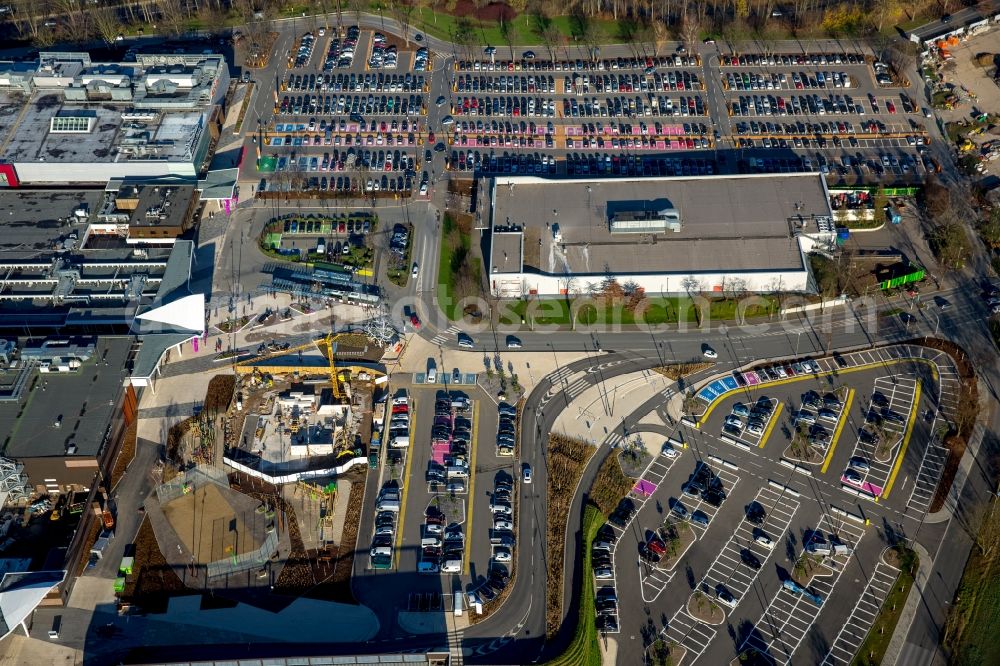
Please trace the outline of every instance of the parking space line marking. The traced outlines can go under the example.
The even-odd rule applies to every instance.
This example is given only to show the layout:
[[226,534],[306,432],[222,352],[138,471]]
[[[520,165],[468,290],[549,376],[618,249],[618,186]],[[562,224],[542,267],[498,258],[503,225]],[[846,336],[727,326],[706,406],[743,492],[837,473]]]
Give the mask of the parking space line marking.
[[914,429],[919,409],[919,401],[921,394],[921,382],[917,381],[910,415],[900,450],[885,489],[880,497],[887,499],[890,493],[906,453],[910,439]]
[[471,548],[469,542],[472,536],[473,512],[475,494],[474,490],[477,473],[476,470],[476,456],[478,445],[478,430],[479,422],[478,415],[480,403],[478,400],[474,403],[472,416],[473,422],[470,468],[470,477],[469,482],[467,522],[465,530],[466,532],[466,546],[463,559],[463,574],[468,571]]
[[414,446],[416,417],[417,411],[417,401],[414,396],[409,399],[410,407],[410,413],[414,415],[414,420],[410,427],[409,442],[406,454],[406,463],[401,498],[400,512],[393,556],[394,560],[394,566],[398,569],[399,554],[401,550],[400,545],[403,537],[410,475],[412,459],[412,451]]
[[760,440],[759,448],[763,449],[778,421],[783,408],[783,402],[779,401],[765,431]]
[[839,420],[833,435],[831,443],[828,449],[827,455],[821,468],[821,474],[826,472],[828,467],[831,462],[840,436],[847,421],[847,417],[855,394],[855,390],[852,386],[849,390],[847,398],[841,411]]
[[808,379],[818,379],[827,375],[841,375],[868,370],[876,366],[882,367],[891,364],[921,363],[930,367],[932,372],[932,378],[938,380],[938,373],[937,364],[931,360],[916,356],[900,356],[877,361],[873,360],[864,362],[851,367],[841,368],[827,372],[810,373],[757,384],[750,386],[740,386],[717,395],[694,424],[695,429],[700,429],[707,421],[710,415],[717,405],[731,394],[742,391],[747,392],[766,389]]

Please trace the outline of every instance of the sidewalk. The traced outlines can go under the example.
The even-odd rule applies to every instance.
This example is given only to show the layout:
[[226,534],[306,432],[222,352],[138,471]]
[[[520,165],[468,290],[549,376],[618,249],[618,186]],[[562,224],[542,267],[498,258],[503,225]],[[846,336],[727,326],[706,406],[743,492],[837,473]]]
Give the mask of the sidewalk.
[[[609,434],[621,428],[622,423],[635,407],[643,404],[657,395],[666,393],[674,382],[651,369],[617,376],[599,384],[591,386],[572,399],[568,407],[560,412],[551,430],[598,445]],[[572,386],[575,375],[566,378],[567,386]],[[663,395],[663,403],[667,403],[667,396]]]

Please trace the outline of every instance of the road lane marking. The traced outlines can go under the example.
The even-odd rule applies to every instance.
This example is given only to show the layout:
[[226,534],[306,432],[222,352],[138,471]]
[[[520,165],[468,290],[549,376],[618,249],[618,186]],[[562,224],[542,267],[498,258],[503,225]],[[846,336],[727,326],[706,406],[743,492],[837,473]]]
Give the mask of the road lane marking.
[[479,401],[474,402],[473,411],[473,420],[472,445],[470,467],[470,477],[468,499],[468,508],[466,528],[466,547],[464,552],[463,565],[463,574],[468,571],[471,548],[470,542],[472,533],[475,479],[477,475],[476,470],[476,454],[478,446],[479,406]]
[[411,397],[409,401],[410,409],[410,413],[415,417],[410,427],[408,448],[405,454],[406,458],[406,464],[404,474],[402,481],[402,491],[400,497],[401,501],[400,512],[393,556],[394,562],[394,566],[398,569],[399,554],[401,550],[400,546],[403,536],[412,458],[412,450],[414,445],[416,416],[417,412],[417,403],[415,398]]
[[881,495],[881,499],[887,499],[890,493],[906,453],[910,439],[914,429],[919,409],[919,403],[922,384],[918,379],[916,386],[911,412],[900,450],[885,489]]
[[855,393],[855,388],[850,388],[847,398],[841,411],[839,420],[833,435],[831,443],[828,450],[827,455],[821,468],[821,473],[825,473],[831,462],[840,436],[846,423],[849,412]]
[[779,417],[783,409],[783,403],[779,401],[776,406],[775,411],[771,418],[763,435],[760,440],[759,448],[763,449],[779,419]]

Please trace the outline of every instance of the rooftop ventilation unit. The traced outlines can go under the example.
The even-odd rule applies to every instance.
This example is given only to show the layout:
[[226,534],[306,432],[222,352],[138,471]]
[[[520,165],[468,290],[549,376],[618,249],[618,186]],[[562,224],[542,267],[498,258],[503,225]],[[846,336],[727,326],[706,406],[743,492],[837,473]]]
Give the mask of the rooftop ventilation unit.
[[665,208],[658,211],[647,210],[643,211],[624,211],[613,214],[610,221],[610,233],[663,233],[670,231],[677,233],[681,231],[682,226],[680,213],[674,208]]

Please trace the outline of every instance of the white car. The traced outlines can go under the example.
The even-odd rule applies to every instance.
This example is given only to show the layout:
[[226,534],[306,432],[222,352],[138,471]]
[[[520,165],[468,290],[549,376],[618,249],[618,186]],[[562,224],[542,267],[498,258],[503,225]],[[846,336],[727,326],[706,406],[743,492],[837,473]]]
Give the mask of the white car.
[[419,190],[419,194],[422,195],[426,195],[428,191],[428,186],[426,182],[425,183],[421,183]]
[[507,520],[495,520],[494,522],[493,529],[496,531],[510,531],[513,529],[513,525],[511,521]]
[[736,428],[742,428],[744,424],[742,420],[739,417],[732,415],[726,417],[725,422],[725,426],[730,426]]
[[502,547],[500,548],[496,548],[493,553],[493,559],[498,562],[510,562],[512,559],[512,555],[511,551],[507,548]]
[[676,458],[679,456],[679,452],[668,442],[663,445],[661,451],[661,455],[668,458]]
[[418,269],[419,271],[418,265],[415,261],[413,264],[411,273],[412,277],[416,278],[418,275]]
[[530,484],[532,481],[532,472],[531,467],[526,463],[523,468],[522,475],[522,482],[525,484]]
[[718,356],[714,349],[707,345],[703,345],[702,350],[703,357],[710,359],[716,359]]
[[737,605],[737,601],[728,589],[720,583],[716,588],[716,595],[719,601],[732,609],[735,609]]
[[770,550],[773,549],[774,544],[773,543],[769,536],[762,532],[758,532],[754,537],[754,541],[758,544]]

